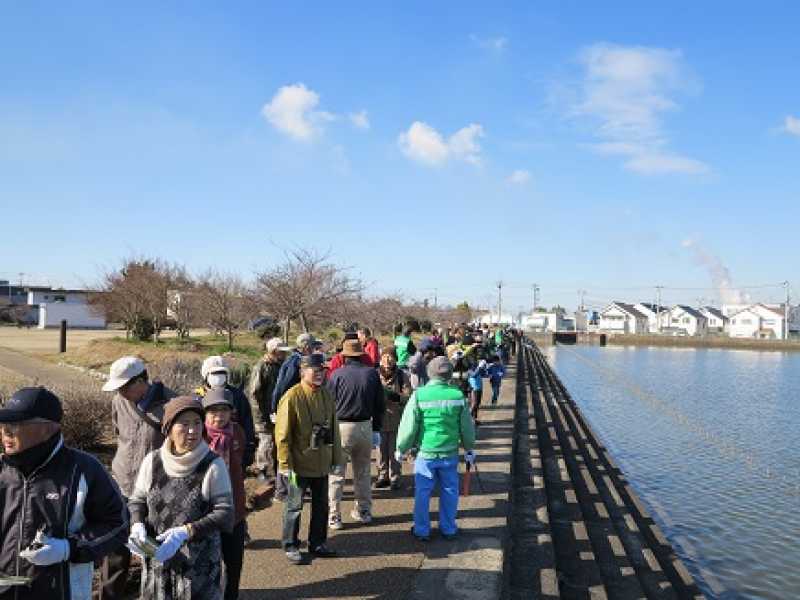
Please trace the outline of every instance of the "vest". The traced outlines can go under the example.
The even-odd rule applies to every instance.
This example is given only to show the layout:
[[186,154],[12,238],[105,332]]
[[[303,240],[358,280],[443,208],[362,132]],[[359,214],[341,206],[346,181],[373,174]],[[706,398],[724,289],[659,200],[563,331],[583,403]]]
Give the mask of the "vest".
[[461,418],[463,411],[467,410],[466,401],[461,391],[456,387],[439,383],[428,384],[415,390],[417,407],[421,414],[420,451],[424,453],[446,454],[450,453],[457,454],[461,438]]
[[400,335],[395,338],[394,344],[397,356],[397,367],[406,367],[409,356],[408,347],[410,340],[409,336]]

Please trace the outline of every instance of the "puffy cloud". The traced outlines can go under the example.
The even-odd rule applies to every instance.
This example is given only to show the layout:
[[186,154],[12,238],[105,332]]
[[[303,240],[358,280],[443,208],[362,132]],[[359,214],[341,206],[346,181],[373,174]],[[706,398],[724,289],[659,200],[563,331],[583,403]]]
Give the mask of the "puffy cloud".
[[789,115],[785,117],[784,128],[785,132],[793,135],[800,136],[800,118]]
[[430,166],[441,166],[449,160],[462,160],[475,165],[479,165],[481,161],[480,156],[481,148],[477,140],[484,135],[482,126],[478,124],[471,124],[459,130],[446,139],[435,129],[422,121],[415,121],[407,131],[398,135],[398,144],[401,150],[408,158]]
[[596,134],[602,141],[590,147],[601,154],[626,156],[625,168],[646,175],[677,173],[699,174],[710,171],[708,166],[700,161],[663,150],[668,141],[663,129],[663,119],[665,114],[678,108],[674,94],[691,86],[691,78],[685,73],[681,51],[636,46],[630,47],[605,44],[597,44],[584,49],[579,56],[584,70],[580,91],[581,100],[573,106],[573,115],[592,118],[600,123]]
[[367,110],[362,110],[357,113],[352,113],[349,115],[349,119],[355,127],[359,129],[366,130],[370,128],[370,122],[368,116]]
[[303,141],[310,141],[322,134],[324,123],[335,119],[334,115],[324,111],[316,110],[319,103],[319,95],[306,87],[303,83],[299,83],[281,87],[272,98],[262,109],[262,115],[277,129],[295,139]]
[[508,177],[507,182],[509,183],[519,185],[523,185],[529,182],[531,177],[530,172],[526,170],[516,170]]

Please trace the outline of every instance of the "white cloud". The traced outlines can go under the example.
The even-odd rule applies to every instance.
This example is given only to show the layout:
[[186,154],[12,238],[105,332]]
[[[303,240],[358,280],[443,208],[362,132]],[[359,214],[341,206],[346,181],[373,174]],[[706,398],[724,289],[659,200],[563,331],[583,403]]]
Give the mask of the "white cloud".
[[356,128],[364,130],[368,130],[370,127],[370,122],[368,116],[367,110],[362,110],[357,113],[352,113],[349,115],[349,119]]
[[470,34],[471,41],[481,48],[487,50],[493,51],[498,53],[504,51],[508,45],[508,39],[504,36],[481,38],[474,34]]
[[785,117],[784,128],[785,132],[793,135],[800,136],[800,118],[789,115]]
[[525,170],[516,170],[508,177],[507,182],[512,184],[523,185],[529,182],[531,176],[529,171]]
[[646,175],[677,173],[699,174],[710,171],[708,166],[700,161],[663,150],[669,143],[662,124],[665,114],[679,107],[673,95],[690,87],[691,79],[687,74],[680,51],[635,46],[629,47],[606,44],[597,44],[584,49],[579,56],[585,70],[580,88],[580,100],[573,107],[573,115],[592,118],[600,123],[596,134],[602,141],[589,147],[601,154],[626,156],[625,168]]
[[441,166],[449,160],[462,160],[475,165],[479,165],[481,161],[480,154],[481,150],[478,139],[484,135],[482,126],[478,124],[471,124],[457,131],[446,140],[436,129],[421,121],[415,121],[407,131],[398,135],[398,144],[401,150],[408,158],[430,166]]
[[310,141],[322,134],[324,123],[336,119],[335,115],[324,111],[316,110],[319,103],[319,95],[306,87],[302,82],[292,85],[284,86],[279,89],[269,103],[265,104],[262,110],[262,115],[277,129],[295,139],[303,141]]

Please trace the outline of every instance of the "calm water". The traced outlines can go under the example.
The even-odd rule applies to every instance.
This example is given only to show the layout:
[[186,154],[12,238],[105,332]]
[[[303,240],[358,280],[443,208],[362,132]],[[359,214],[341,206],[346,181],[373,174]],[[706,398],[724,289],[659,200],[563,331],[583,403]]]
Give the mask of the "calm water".
[[605,443],[710,599],[759,598],[786,600],[800,599],[800,446],[796,443],[800,434],[800,353],[759,352],[734,350],[572,346],[561,346],[546,350],[546,355],[601,439]]

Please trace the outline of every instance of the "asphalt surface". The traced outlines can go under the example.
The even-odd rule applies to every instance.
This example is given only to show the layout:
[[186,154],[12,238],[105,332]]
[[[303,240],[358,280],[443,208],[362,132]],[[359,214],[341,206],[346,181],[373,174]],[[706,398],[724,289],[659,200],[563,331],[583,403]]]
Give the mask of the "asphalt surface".
[[[283,504],[277,502],[271,508],[251,514],[248,519],[252,543],[246,552],[240,595],[240,600],[309,598],[398,600],[405,599],[492,599],[500,597],[503,561],[503,547],[506,534],[515,384],[512,367],[502,387],[499,405],[482,409],[477,445],[478,473],[471,476],[471,494],[459,500],[459,538],[448,542],[437,535],[438,499],[431,502],[434,535],[429,543],[416,541],[410,534],[413,506],[413,465],[404,463],[403,489],[399,491],[373,490],[373,522],[367,526],[353,522],[349,515],[353,505],[351,482],[346,485],[342,511],[345,529],[330,534],[329,546],[340,554],[337,558],[317,559],[307,565],[295,566],[288,564],[280,543]],[[306,503],[301,530],[301,539],[307,535],[309,512]],[[487,381],[484,393],[484,406],[488,405],[491,392]]]

